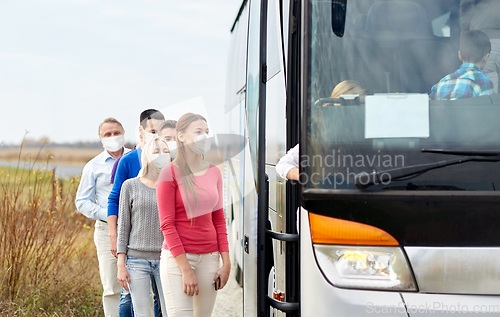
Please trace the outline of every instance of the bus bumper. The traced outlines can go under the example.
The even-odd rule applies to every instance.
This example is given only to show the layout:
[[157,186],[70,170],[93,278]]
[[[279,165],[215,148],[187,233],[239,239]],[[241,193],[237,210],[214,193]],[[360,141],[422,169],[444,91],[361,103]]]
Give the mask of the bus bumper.
[[301,293],[300,304],[301,316],[327,317],[374,316],[398,316],[421,317],[448,314],[464,316],[478,316],[478,314],[489,314],[500,315],[500,296],[496,295],[437,294],[427,293],[360,290],[338,288],[330,284],[323,275],[318,266],[314,255],[307,210],[301,208],[300,213],[300,227],[301,255],[300,259]]

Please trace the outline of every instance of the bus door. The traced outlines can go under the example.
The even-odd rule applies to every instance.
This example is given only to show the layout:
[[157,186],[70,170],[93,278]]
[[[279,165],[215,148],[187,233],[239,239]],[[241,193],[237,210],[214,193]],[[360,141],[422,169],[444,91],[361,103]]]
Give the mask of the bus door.
[[288,17],[283,17],[283,12],[288,12],[288,5],[283,6],[283,1],[275,0],[255,0],[250,2],[249,9],[247,67],[246,122],[249,150],[245,152],[245,187],[254,185],[255,191],[245,196],[244,203],[244,251],[243,256],[244,316],[296,316],[298,309],[298,254],[295,216],[290,218],[290,212],[295,215],[296,208],[293,203],[286,207],[292,192],[290,186],[276,175],[275,166],[279,158],[291,144],[299,139],[297,134],[292,138],[286,137],[297,131],[296,116],[286,122],[287,110],[286,102],[284,45],[283,36],[283,24],[288,24]]

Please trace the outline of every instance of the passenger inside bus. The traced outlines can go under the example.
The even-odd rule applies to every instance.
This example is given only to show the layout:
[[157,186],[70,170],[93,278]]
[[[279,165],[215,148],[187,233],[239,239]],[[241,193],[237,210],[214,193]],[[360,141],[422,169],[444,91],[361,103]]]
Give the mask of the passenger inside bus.
[[460,59],[463,63],[458,70],[444,77],[435,85],[431,89],[430,99],[435,100],[452,100],[494,94],[493,82],[482,71],[488,59],[491,49],[491,44],[487,35],[483,31],[474,30],[462,32],[460,39],[460,48],[458,54]]
[[[276,171],[280,177],[293,180],[299,180],[299,143],[287,152],[285,156],[281,157],[276,166]],[[366,95],[366,89],[361,86],[358,82],[351,80],[345,80],[336,85],[331,94],[330,98],[338,98],[344,95],[358,95],[358,97],[363,99]],[[327,129],[326,125],[322,117],[318,117],[316,120],[316,126],[320,129]],[[333,104],[326,104],[323,106],[328,106]],[[335,103],[332,105],[341,105]]]
[[499,14],[500,10],[500,1],[496,0],[461,0],[460,6],[461,22],[461,27],[462,31],[475,30],[480,30],[487,34],[491,43],[491,52],[483,71],[493,82],[495,93],[499,92],[498,82],[499,84],[500,62],[500,18]]

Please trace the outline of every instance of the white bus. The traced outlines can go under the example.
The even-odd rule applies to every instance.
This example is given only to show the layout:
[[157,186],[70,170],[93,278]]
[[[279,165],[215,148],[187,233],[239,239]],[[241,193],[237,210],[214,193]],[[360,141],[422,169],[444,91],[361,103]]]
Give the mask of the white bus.
[[[225,196],[231,246],[244,294],[244,316],[424,316],[455,312],[463,316],[500,312],[500,195],[495,191],[500,185],[500,97],[496,94],[456,100],[429,100],[430,88],[446,75],[462,67],[458,55],[461,21],[460,0],[244,0],[233,25],[228,67],[225,109],[228,132],[244,136],[244,151],[225,151]],[[277,176],[275,167],[281,156],[298,143],[300,147],[300,181],[288,181]],[[344,80],[354,80],[367,90],[367,95],[330,97],[334,87]]]

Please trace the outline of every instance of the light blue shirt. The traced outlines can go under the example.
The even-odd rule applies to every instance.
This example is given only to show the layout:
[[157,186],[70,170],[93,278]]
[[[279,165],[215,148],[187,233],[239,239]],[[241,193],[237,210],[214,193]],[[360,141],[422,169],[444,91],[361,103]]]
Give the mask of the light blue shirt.
[[[76,196],[75,203],[77,210],[90,219],[97,220],[107,221],[107,208],[108,196],[111,190],[110,178],[113,165],[116,160],[105,150],[89,161],[85,166],[83,170],[78,190]],[[124,148],[124,154],[129,152],[131,149]]]

